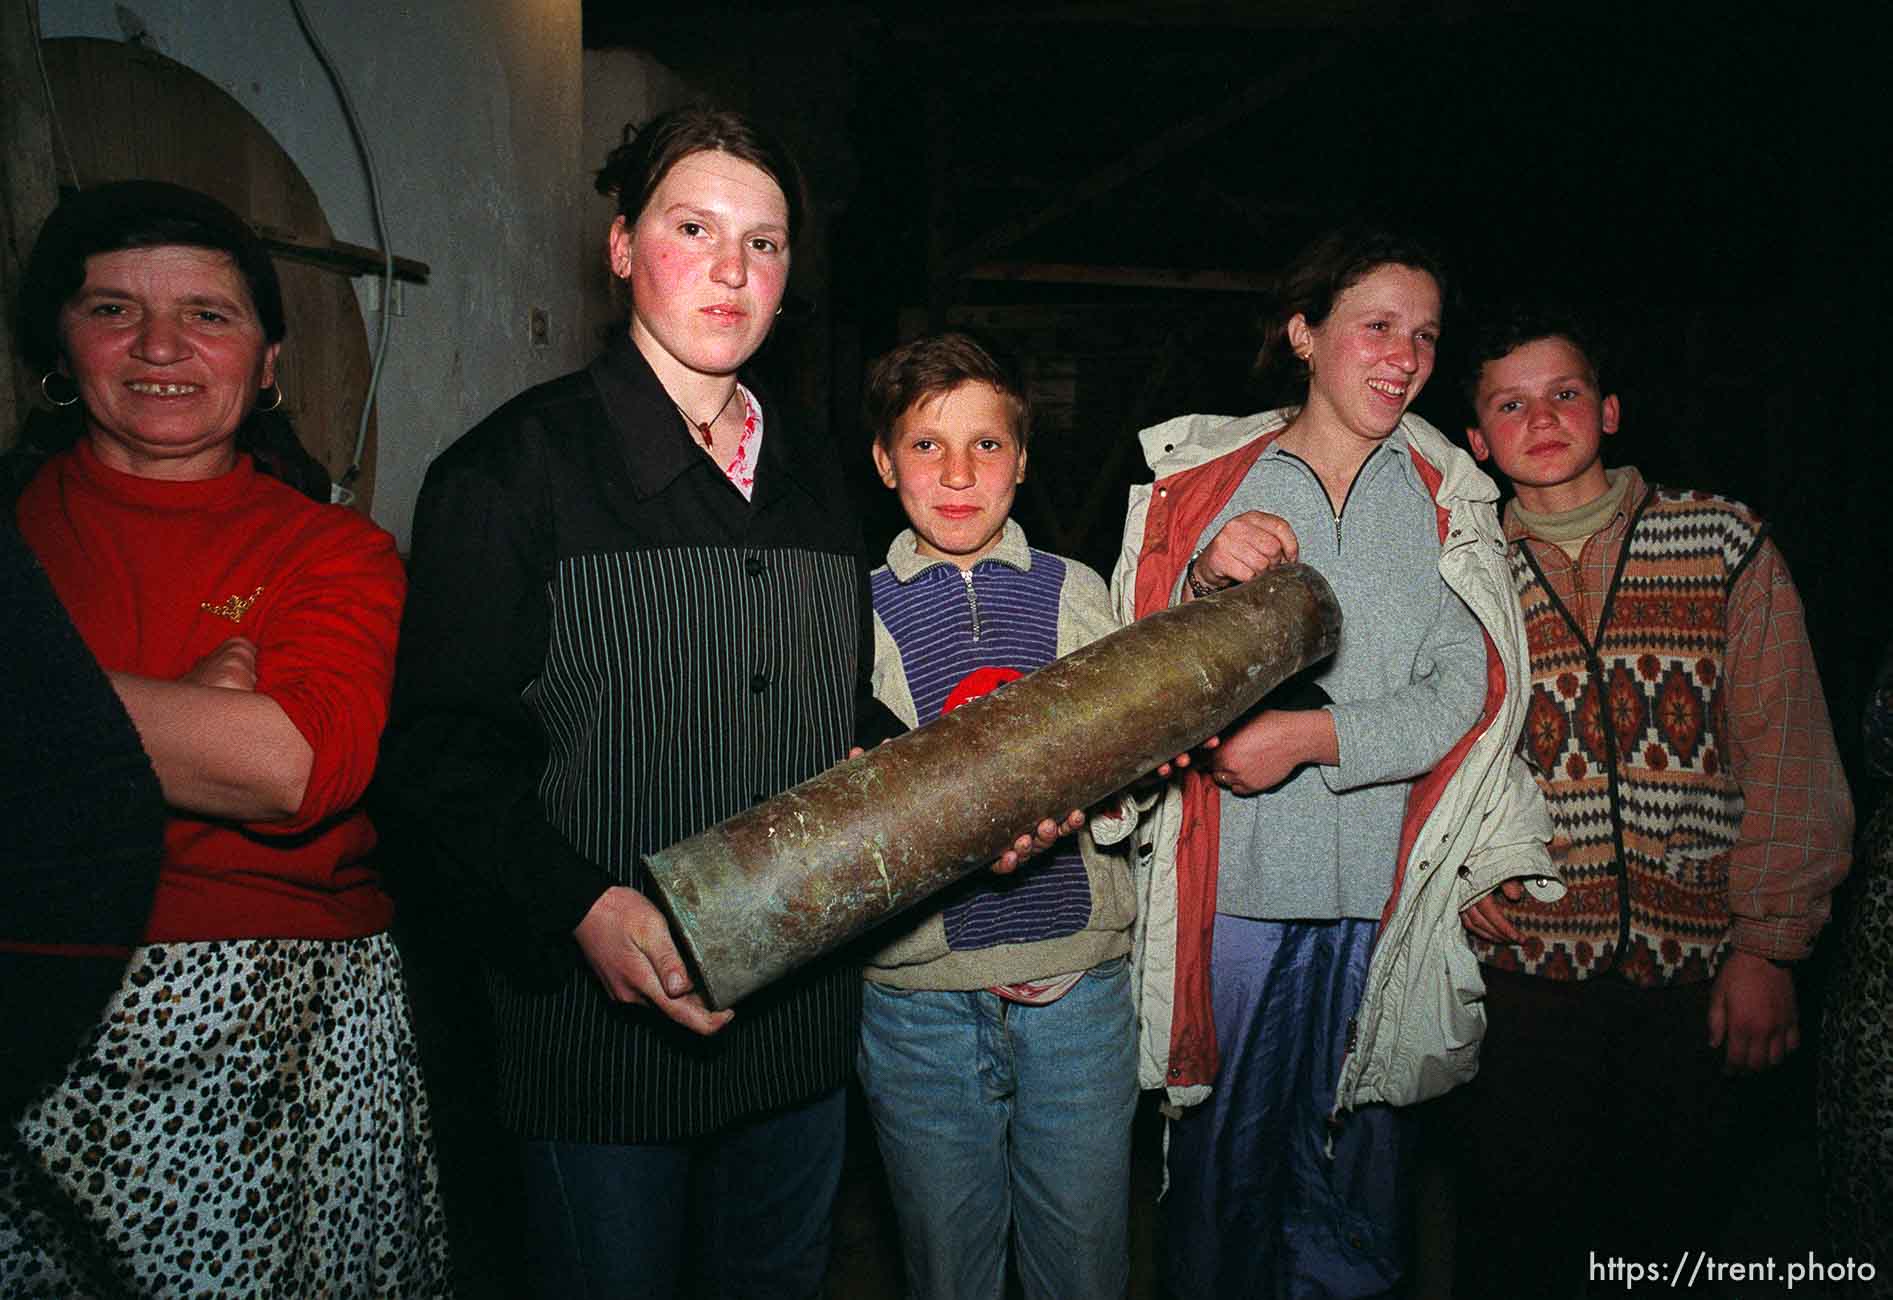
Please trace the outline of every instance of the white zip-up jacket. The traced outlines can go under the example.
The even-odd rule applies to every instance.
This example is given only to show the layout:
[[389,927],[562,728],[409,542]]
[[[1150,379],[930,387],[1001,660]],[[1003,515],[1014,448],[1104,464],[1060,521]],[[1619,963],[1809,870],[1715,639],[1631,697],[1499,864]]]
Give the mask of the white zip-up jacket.
[[[1484,1027],[1483,982],[1458,914],[1507,879],[1523,876],[1536,896],[1553,899],[1564,892],[1545,849],[1552,830],[1538,787],[1515,749],[1527,706],[1528,658],[1521,614],[1507,563],[1494,483],[1428,422],[1410,414],[1401,422],[1410,448],[1441,516],[1441,579],[1466,603],[1488,635],[1488,690],[1480,718],[1434,770],[1414,782],[1402,828],[1400,856],[1338,1086],[1336,1111],[1376,1102],[1404,1104],[1432,1098],[1473,1077]],[[1141,1087],[1164,1087],[1174,1107],[1206,1099],[1218,1065],[1208,994],[1209,946],[1215,908],[1219,790],[1190,772],[1141,823],[1138,833],[1138,921],[1133,934]],[[1139,436],[1156,481],[1132,488],[1122,551],[1112,579],[1114,614],[1123,623],[1167,605],[1187,561],[1249,467],[1295,413],[1290,408],[1247,417],[1184,416],[1146,430]]]

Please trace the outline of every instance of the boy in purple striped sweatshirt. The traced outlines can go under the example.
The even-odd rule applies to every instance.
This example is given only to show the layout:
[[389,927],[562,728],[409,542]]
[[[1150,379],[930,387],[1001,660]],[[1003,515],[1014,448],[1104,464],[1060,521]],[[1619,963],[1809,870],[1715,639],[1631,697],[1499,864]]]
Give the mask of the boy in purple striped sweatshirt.
[[[929,1300],[1001,1294],[1009,1240],[1016,1241],[1018,1272],[1027,1297],[1119,1297],[1127,1287],[1130,1128],[1137,1099],[1133,1005],[1127,957],[1135,905],[1128,853],[1136,812],[1127,799],[1011,876],[978,875],[893,926],[889,942],[868,963],[859,1069],[900,1219],[909,1296]],[[876,695],[914,727],[1114,630],[1106,587],[1091,568],[1030,547],[1009,511],[1026,471],[1030,413],[1024,390],[1004,366],[967,335],[948,333],[905,344],[873,364],[865,401],[876,466],[910,520],[873,576]]]

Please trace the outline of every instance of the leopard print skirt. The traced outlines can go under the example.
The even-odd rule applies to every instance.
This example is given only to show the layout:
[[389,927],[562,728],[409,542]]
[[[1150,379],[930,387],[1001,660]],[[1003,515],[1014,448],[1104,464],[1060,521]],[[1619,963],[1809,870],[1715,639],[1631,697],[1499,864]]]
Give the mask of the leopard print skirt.
[[1883,805],[1863,837],[1855,869],[1865,877],[1840,935],[1823,1019],[1817,1115],[1831,1246],[1837,1257],[1872,1261],[1878,1273],[1872,1285],[1857,1289],[1861,1297],[1893,1297],[1893,800]]
[[426,1103],[398,954],[386,934],[357,940],[244,940],[153,945],[137,949],[99,1027],[60,1081],[28,1110],[0,1167],[0,1295],[60,1296],[436,1297],[450,1293],[446,1235]]

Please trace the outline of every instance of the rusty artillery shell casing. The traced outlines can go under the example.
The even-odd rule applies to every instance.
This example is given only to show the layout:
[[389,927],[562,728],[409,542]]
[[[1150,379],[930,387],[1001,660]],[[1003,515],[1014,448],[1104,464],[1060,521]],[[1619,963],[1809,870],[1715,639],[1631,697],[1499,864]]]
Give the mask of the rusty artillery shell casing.
[[970,873],[988,867],[1021,832],[1075,808],[1086,808],[1218,732],[1285,678],[1334,652],[1340,641],[1341,613],[1327,582],[1310,567],[1295,565],[1273,569],[1244,584],[1154,614],[690,838],[644,858],[709,1005],[722,1009]]

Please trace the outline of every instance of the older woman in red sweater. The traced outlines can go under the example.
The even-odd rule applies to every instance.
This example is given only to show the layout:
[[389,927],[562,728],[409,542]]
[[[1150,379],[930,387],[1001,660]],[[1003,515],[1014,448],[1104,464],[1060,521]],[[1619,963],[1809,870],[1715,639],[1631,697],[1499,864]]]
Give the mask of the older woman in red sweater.
[[445,1287],[445,1246],[425,1105],[398,957],[385,931],[393,909],[369,860],[376,834],[357,804],[370,776],[387,705],[405,579],[390,536],[358,515],[306,496],[265,471],[256,407],[281,404],[274,373],[284,331],[280,289],[266,253],[236,215],[200,194],[156,182],[118,182],[69,197],[46,223],[28,265],[21,315],[26,359],[44,368],[47,400],[68,411],[63,433],[26,444],[37,464],[16,503],[17,524],[134,723],[170,806],[161,871],[146,931],[96,1034],[18,1126],[20,1142],[77,1216],[80,1259],[31,1227],[0,1220],[0,1285],[63,1268],[112,1274],[136,1293],[435,1295]]

